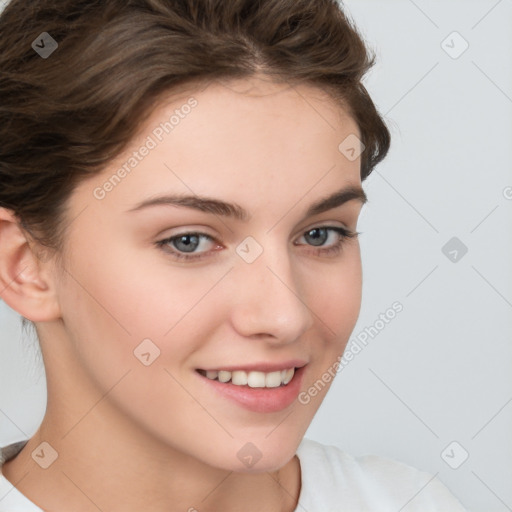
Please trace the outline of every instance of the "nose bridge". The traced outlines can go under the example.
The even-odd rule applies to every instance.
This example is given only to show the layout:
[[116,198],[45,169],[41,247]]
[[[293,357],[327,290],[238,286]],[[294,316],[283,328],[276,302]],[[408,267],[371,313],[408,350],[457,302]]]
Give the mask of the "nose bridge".
[[268,241],[262,249],[261,254],[250,264],[242,258],[238,261],[236,270],[237,294],[232,320],[237,331],[243,336],[266,335],[282,342],[291,342],[312,326],[313,316],[302,294],[301,283],[297,282],[298,276],[293,267],[293,263],[286,249],[276,242]]

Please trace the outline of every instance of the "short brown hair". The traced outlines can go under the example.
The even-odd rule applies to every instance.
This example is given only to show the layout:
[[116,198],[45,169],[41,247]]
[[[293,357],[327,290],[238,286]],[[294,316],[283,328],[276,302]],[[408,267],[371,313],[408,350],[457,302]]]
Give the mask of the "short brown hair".
[[[262,74],[278,82],[317,85],[345,107],[357,123],[365,150],[361,157],[361,179],[365,179],[389,151],[390,133],[361,81],[374,62],[361,36],[336,0],[11,0],[0,18],[0,206],[12,210],[25,228],[43,245],[59,251],[63,238],[66,201],[79,181],[100,171],[125,149],[159,98],[188,84],[218,79],[227,80]],[[46,59],[37,54],[31,45],[45,31],[58,42],[58,48]]]

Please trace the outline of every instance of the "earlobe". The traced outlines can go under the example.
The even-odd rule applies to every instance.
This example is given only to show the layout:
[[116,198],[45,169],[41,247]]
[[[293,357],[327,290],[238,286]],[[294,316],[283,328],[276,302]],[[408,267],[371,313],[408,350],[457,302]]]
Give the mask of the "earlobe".
[[0,208],[0,298],[16,311],[29,320],[36,322],[50,321],[60,317],[60,311],[51,278],[50,265],[41,262],[34,252],[33,245],[20,226],[19,221],[11,210]]

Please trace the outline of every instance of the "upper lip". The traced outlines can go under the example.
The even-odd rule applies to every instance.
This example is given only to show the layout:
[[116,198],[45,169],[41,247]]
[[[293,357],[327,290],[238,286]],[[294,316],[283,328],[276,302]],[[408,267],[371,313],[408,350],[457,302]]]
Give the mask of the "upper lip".
[[201,370],[212,371],[217,371],[221,370],[233,372],[234,371],[244,371],[248,372],[253,371],[258,371],[266,373],[293,368],[299,368],[305,366],[308,362],[301,360],[290,360],[278,363],[274,362],[266,362],[237,365],[221,365],[209,368],[200,368]]

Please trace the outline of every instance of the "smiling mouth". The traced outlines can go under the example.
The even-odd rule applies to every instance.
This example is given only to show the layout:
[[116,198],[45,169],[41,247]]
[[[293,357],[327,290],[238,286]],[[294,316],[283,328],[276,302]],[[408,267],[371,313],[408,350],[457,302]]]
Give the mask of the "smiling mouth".
[[283,387],[289,384],[294,376],[296,368],[291,368],[269,372],[235,370],[237,371],[217,370],[195,370],[200,374],[208,379],[224,383],[230,383],[236,386],[247,386],[253,388],[272,388]]

